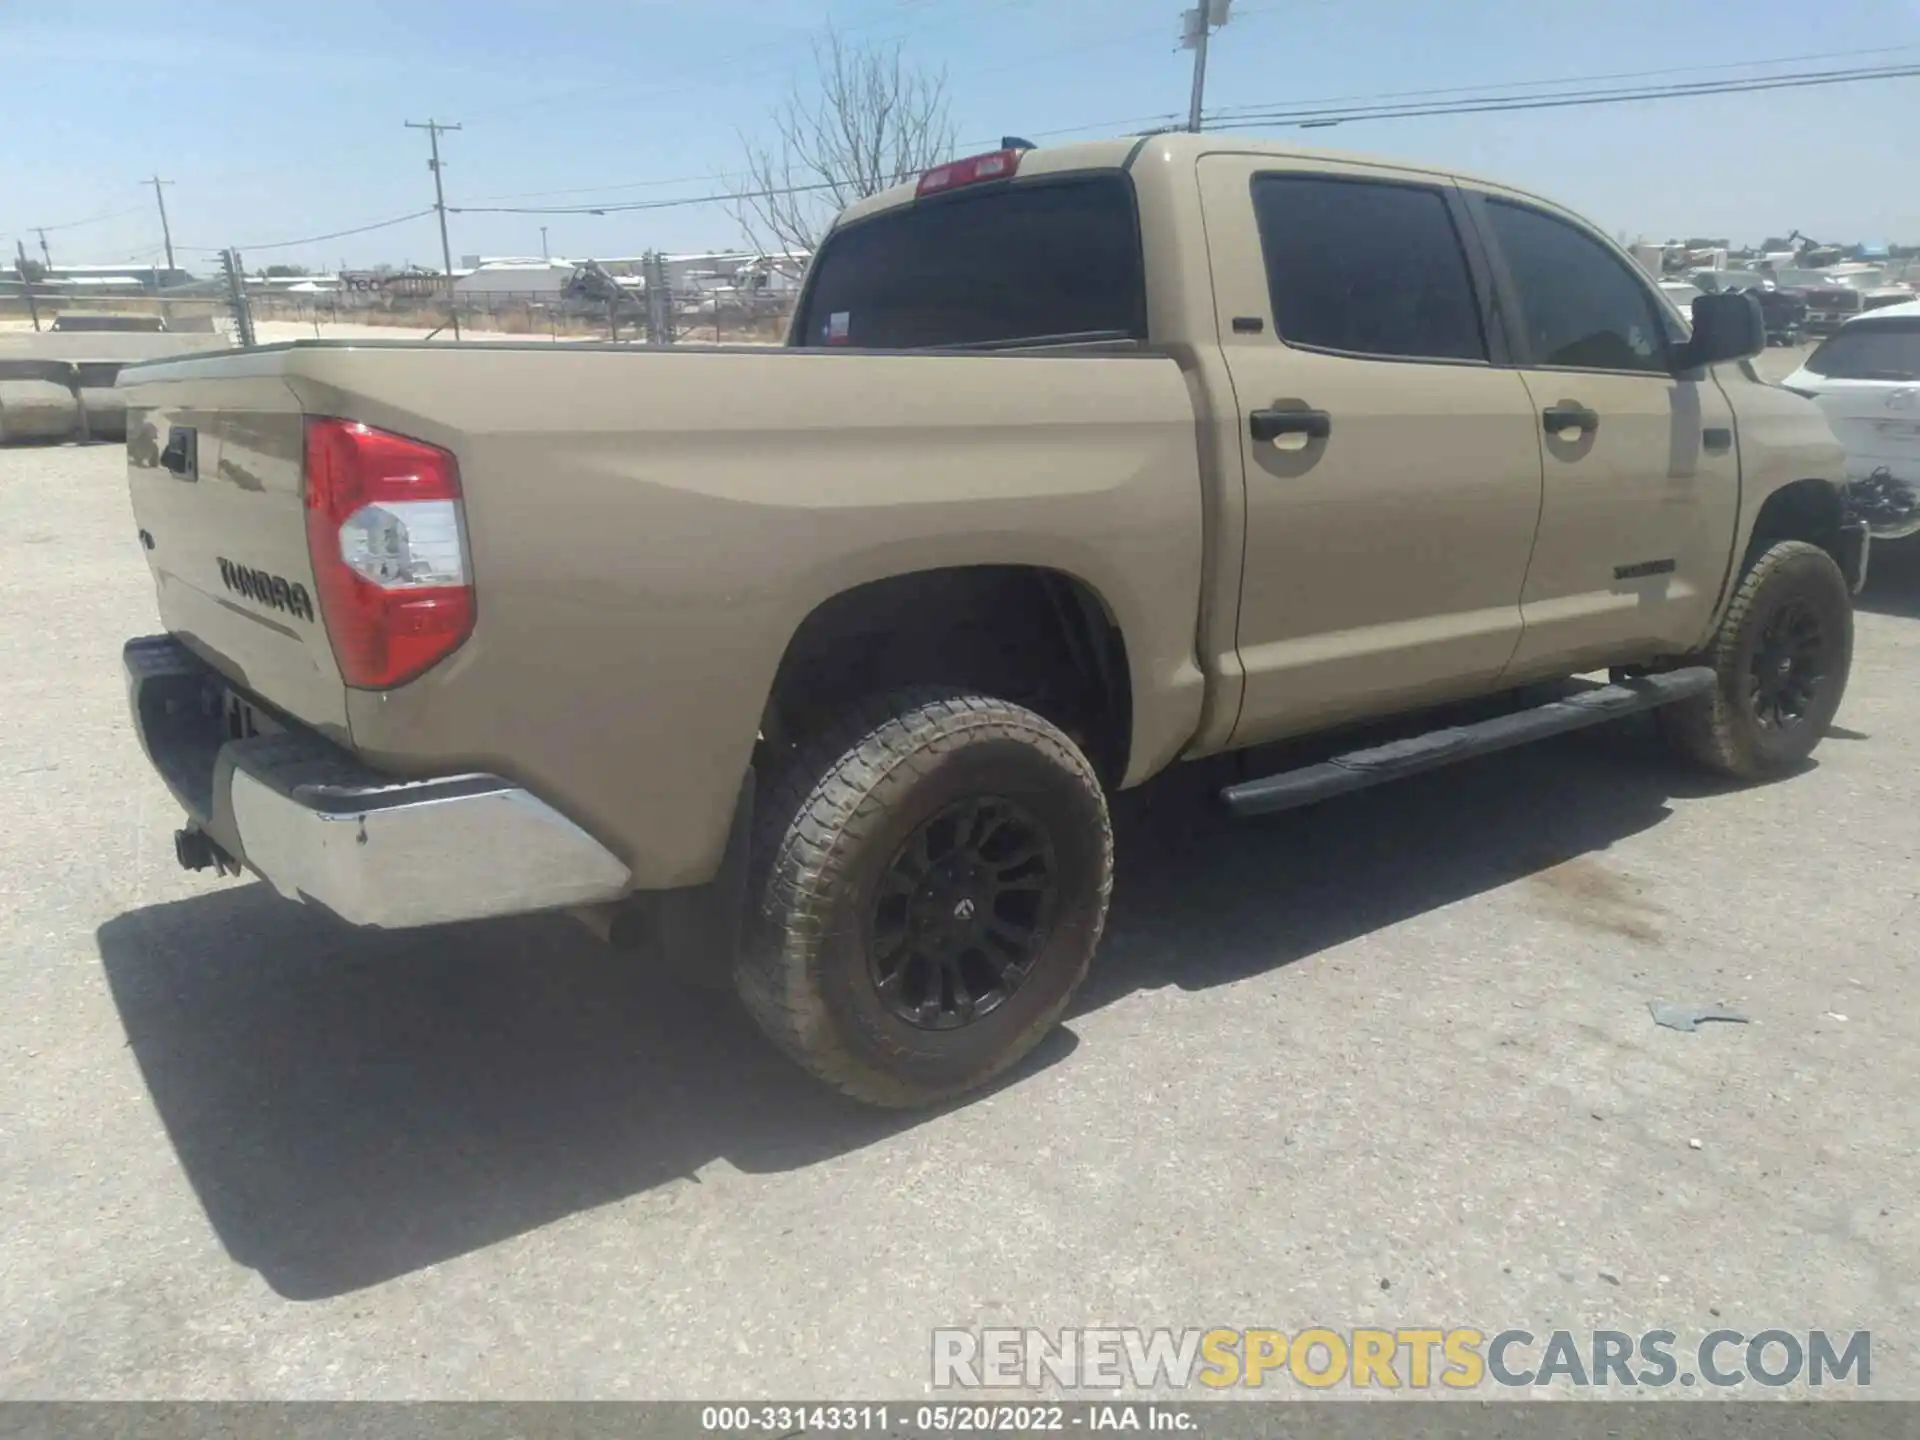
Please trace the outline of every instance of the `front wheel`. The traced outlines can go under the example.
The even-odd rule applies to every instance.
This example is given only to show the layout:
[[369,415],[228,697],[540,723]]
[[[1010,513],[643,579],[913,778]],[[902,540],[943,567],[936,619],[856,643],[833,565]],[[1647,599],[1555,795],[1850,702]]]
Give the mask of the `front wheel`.
[[1806,759],[1824,736],[1839,707],[1849,675],[1853,641],[1853,609],[1846,581],[1832,557],[1814,544],[1782,540],[1760,555],[1741,579],[1733,601],[1702,661],[1714,668],[1719,682],[1713,692],[1666,708],[1662,726],[1683,754],[1712,770],[1739,778],[1756,779],[1786,771]]
[[1089,762],[1071,740],[1038,714],[997,698],[922,688],[881,698],[795,752],[777,776],[759,824],[750,899],[757,902],[736,968],[736,985],[749,1012],[779,1047],[815,1076],[856,1099],[893,1108],[931,1104],[978,1087],[1025,1056],[1055,1025],[1084,977],[1104,924],[1112,877],[1112,834],[1103,792]]

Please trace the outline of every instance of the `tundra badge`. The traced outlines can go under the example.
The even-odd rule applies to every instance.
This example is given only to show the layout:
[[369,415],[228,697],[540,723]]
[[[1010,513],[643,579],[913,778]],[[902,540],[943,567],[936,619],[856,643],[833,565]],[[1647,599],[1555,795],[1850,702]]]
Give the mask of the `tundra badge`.
[[216,557],[223,584],[232,592],[309,622],[314,621],[315,613],[309,593],[304,585],[262,570],[241,565],[224,557]]

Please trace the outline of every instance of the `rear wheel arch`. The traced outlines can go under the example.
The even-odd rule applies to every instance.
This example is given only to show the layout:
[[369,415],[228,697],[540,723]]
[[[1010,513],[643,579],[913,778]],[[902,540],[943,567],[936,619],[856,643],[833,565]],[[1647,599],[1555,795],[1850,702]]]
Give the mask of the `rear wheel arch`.
[[1084,749],[1106,785],[1116,786],[1127,767],[1134,731],[1132,674],[1125,639],[1107,599],[1087,581],[1058,569],[1028,565],[976,565],[906,572],[851,586],[817,603],[795,628],[776,667],[760,726],[763,744],[791,744],[831,722],[836,713],[872,695],[919,684],[964,685],[1027,706],[1056,724]]

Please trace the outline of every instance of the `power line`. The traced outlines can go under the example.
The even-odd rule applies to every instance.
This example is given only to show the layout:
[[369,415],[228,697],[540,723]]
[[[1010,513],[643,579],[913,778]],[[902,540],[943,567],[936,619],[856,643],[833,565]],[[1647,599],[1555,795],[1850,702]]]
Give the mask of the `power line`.
[[[243,251],[257,251],[287,249],[380,230],[396,226],[434,214],[434,207],[430,206],[404,215],[323,234],[295,239],[246,245],[237,248]],[[215,254],[228,247],[211,247],[183,245],[178,248],[198,253]]]
[[1920,65],[1842,70],[1606,90],[1589,90],[1539,96],[1479,96],[1430,104],[1375,105],[1346,110],[1327,108],[1278,109],[1216,117],[1206,121],[1206,129],[1217,130],[1239,125],[1322,127],[1360,121],[1576,107],[1710,95],[1747,93],[1920,76]]
[[144,203],[138,205],[115,209],[76,220],[52,225],[27,227],[36,231],[43,230],[47,233],[55,233],[80,228],[137,213],[144,213]]
[[819,182],[802,185],[729,192],[657,200],[591,205],[548,207],[448,206],[450,213],[576,215],[602,215],[661,209],[826,191],[840,188],[836,182]]
[[[1210,131],[1239,125],[1320,127],[1357,121],[1573,107],[1818,86],[1920,76],[1920,65],[1869,67],[1601,89],[1583,89],[1539,96],[1488,93],[1674,74],[1707,72],[1873,54],[1894,54],[1920,48],[1905,45],[1548,80],[1491,82],[1482,86],[1327,97],[1290,108],[1246,104],[1208,111],[1203,124]],[[440,212],[443,222],[443,257],[450,271],[450,248],[444,233],[444,213],[540,215],[607,215],[827,191],[836,188],[828,182],[760,190],[727,190],[665,199],[542,206],[445,205],[437,168],[435,206],[318,235],[246,245],[247,252],[281,250],[388,229]],[[1042,138],[1146,124],[1159,127],[1176,123],[1177,115],[1166,111],[1033,132]],[[54,233],[136,213],[138,206],[44,227]],[[678,184],[726,175],[624,182],[603,187],[605,192]],[[602,191],[523,192],[524,198]],[[216,254],[218,247],[183,246],[179,249]],[[413,128],[457,129],[430,121]],[[1461,97],[1417,103],[1441,95]],[[1340,109],[1339,101],[1362,102]],[[501,195],[481,199],[523,198]]]
[[96,251],[87,253],[75,258],[70,257],[65,263],[74,264],[101,264],[117,262],[141,266],[158,266],[164,258],[164,253],[159,245],[154,245],[132,251],[117,247],[110,251]]
[[[1920,66],[1818,72],[1613,90],[1590,89],[1545,96],[1480,96],[1428,105],[1379,105],[1346,110],[1315,108],[1209,117],[1203,125],[1214,131],[1234,125],[1299,125],[1310,128],[1362,120],[1608,104],[1632,101],[1803,87],[1920,75]],[[834,190],[832,183],[822,183],[748,191],[728,191],[658,200],[539,207],[489,206],[448,207],[456,213],[548,214],[603,215]]]
[[[1543,88],[1547,86],[1649,78],[1668,75],[1700,73],[1858,57],[1865,55],[1891,55],[1920,50],[1920,43],[1812,53],[1702,65],[1698,64],[1649,70],[1506,82],[1488,82],[1464,86],[1385,92],[1374,92],[1304,98],[1300,103],[1309,105],[1374,102],[1472,94],[1476,92]],[[1237,112],[1271,109],[1265,104],[1215,106],[1207,112],[1213,118],[1230,119]]]
[[[1322,127],[1355,121],[1607,104],[1631,101],[1790,88],[1920,75],[1920,65],[1872,70],[1838,71],[1610,91],[1590,89],[1557,96],[1482,97],[1427,106],[1377,106],[1350,110],[1308,109],[1206,119],[1204,129],[1217,130],[1239,125]],[[658,200],[540,207],[488,206],[447,207],[454,213],[574,215],[606,215],[835,190],[831,181],[811,184],[746,191],[728,191]]]
[[[1427,90],[1397,91],[1315,97],[1301,103],[1312,106],[1473,94],[1506,89],[1535,89],[1548,86],[1644,78],[1669,74],[1700,73],[1870,55],[1893,54],[1920,49],[1920,45],[1866,48],[1587,76],[1505,82]],[[451,209],[476,213],[606,214],[642,207],[619,201],[599,203],[589,197],[683,184],[746,179],[745,173],[723,173],[632,181],[531,192],[513,192],[473,197],[468,204]],[[1042,139],[1140,125],[1162,128],[1178,123],[1179,116],[1170,110],[1026,133]],[[1271,105],[1238,105],[1207,109],[1206,121],[1230,123],[1246,112],[1250,115],[1271,113]],[[490,207],[484,202],[540,199],[562,196],[588,197],[552,207]],[[1116,41],[1112,37],[1027,58],[1032,61],[1108,46]],[[725,194],[672,200],[674,206],[726,201],[745,197]],[[1236,10],[1236,20],[1275,13],[1271,6]],[[1159,33],[1160,27],[1151,32],[1132,32],[1118,39],[1130,40],[1141,34]],[[1020,66],[1002,66],[986,73],[996,74]],[[966,145],[993,143],[989,137]]]
[[745,178],[748,172],[722,172],[661,179],[612,183],[592,186],[580,186],[534,192],[514,192],[470,197],[469,208],[489,201],[544,198],[573,195],[591,195],[680,184],[689,184]]

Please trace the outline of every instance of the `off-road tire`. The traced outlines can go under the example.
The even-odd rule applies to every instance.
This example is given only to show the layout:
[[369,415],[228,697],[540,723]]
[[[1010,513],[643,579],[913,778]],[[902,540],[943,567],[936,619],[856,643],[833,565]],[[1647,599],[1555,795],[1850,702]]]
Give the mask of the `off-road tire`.
[[[1090,762],[1070,739],[1040,715],[1003,700],[942,688],[913,688],[868,701],[797,748],[775,767],[756,818],[747,925],[734,971],[738,992],[748,1011],[779,1048],[817,1078],[856,1100],[897,1109],[930,1105],[975,1089],[1020,1060],[1053,1029],[1084,978],[1104,925],[1112,878],[1112,832],[1103,790]],[[924,1030],[899,1017],[882,1001],[869,966],[868,949],[877,887],[900,847],[944,807],[974,795],[1010,798],[1046,828],[1059,874],[1050,923],[1026,978],[993,1010],[954,1030]]]
[[[1740,779],[1759,779],[1785,772],[1805,760],[1824,736],[1841,703],[1850,670],[1853,639],[1853,607],[1846,581],[1831,555],[1811,543],[1790,540],[1775,543],[1756,558],[1739,581],[1735,596],[1713,640],[1696,660],[1715,669],[1719,683],[1711,693],[1666,707],[1661,713],[1662,730],[1679,754],[1713,771]],[[1789,726],[1762,726],[1752,701],[1754,657],[1770,622],[1788,605],[1803,604],[1815,615],[1829,642],[1825,673],[1803,719]]]

